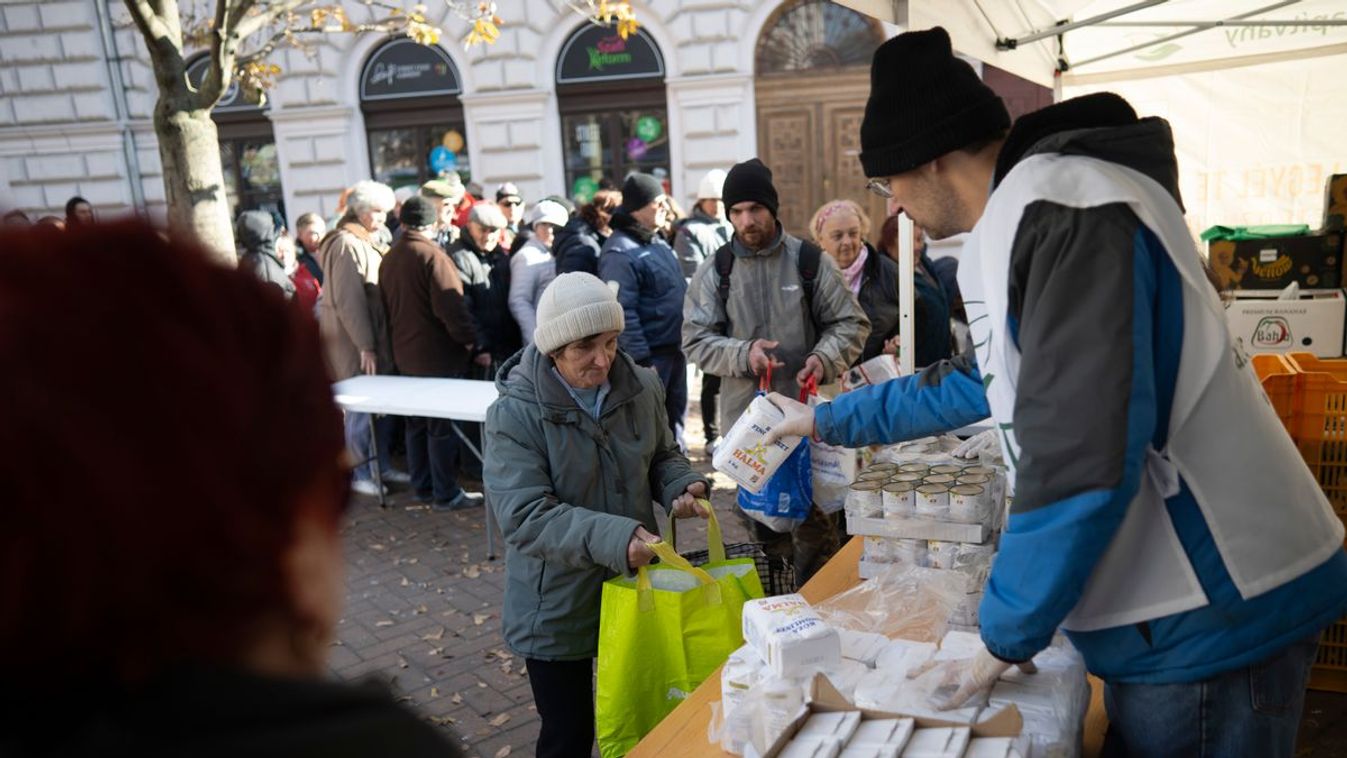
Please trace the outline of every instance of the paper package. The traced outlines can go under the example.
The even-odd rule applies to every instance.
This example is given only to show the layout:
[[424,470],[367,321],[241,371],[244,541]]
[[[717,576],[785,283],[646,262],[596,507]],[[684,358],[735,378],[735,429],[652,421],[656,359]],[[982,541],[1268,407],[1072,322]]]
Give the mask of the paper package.
[[837,669],[841,660],[841,645],[837,630],[824,622],[799,593],[751,600],[743,604],[743,637],[765,661],[769,670],[778,677],[802,676],[812,670]]

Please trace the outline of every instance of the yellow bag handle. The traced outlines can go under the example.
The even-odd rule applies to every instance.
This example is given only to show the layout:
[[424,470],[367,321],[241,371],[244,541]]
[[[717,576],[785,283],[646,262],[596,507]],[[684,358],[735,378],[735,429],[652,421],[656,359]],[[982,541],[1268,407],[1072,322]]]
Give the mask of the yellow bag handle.
[[[727,559],[722,530],[714,507],[708,499],[697,498],[696,503],[704,507],[709,514],[707,521],[708,561],[712,563],[722,562]],[[670,517],[670,543],[676,543],[677,525],[678,520]]]
[[[700,568],[692,566],[685,558],[678,554],[671,543],[660,540],[646,544],[664,565],[689,573],[697,579],[705,593],[706,601],[709,605],[718,605],[721,601],[720,586],[712,575]],[[638,609],[643,612],[654,611],[654,598],[648,568],[643,566],[638,569],[637,576]]]
[[703,585],[714,584],[716,580],[706,571],[691,564],[682,556],[678,554],[672,544],[663,540],[646,544],[660,560],[662,564],[690,573]]

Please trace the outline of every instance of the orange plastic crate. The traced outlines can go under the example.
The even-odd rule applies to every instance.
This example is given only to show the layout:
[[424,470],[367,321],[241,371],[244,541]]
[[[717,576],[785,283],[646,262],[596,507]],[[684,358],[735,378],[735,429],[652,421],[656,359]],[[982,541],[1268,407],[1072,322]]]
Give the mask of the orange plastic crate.
[[1251,361],[1254,369],[1266,393],[1271,404],[1287,430],[1291,432],[1296,390],[1295,380],[1297,373],[1296,369],[1284,355],[1275,353],[1261,353],[1252,356]]
[[1296,378],[1297,391],[1291,428],[1291,434],[1306,461],[1340,518],[1347,522],[1347,359],[1321,359],[1309,353],[1291,353],[1288,357],[1289,363],[1299,372]]
[[[1288,354],[1288,362],[1296,371],[1291,433],[1302,455],[1327,496],[1340,519],[1347,523],[1347,359],[1323,359],[1309,353]],[[1310,688],[1337,692],[1347,692],[1347,618],[1335,623],[1324,631],[1310,679]]]

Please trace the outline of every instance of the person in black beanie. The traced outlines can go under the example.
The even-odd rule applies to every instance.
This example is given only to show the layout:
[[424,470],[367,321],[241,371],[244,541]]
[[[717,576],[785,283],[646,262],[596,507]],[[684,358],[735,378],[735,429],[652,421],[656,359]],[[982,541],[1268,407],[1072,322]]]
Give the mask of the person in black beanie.
[[[835,381],[860,354],[871,325],[834,263],[817,245],[788,234],[776,218],[779,202],[770,169],[756,158],[734,165],[726,177],[721,193],[733,231],[732,239],[699,265],[691,280],[684,311],[683,344],[686,354],[707,374],[721,376],[720,426],[727,429],[741,416],[758,390],[760,378],[769,378],[773,389],[794,395],[812,382],[820,385]],[[801,583],[814,574],[840,546],[836,520],[814,505],[807,519],[788,534],[777,534],[759,522],[752,523],[757,538],[773,554],[792,560]]]
[[615,289],[625,314],[625,329],[619,336],[619,346],[639,364],[655,370],[664,385],[668,423],[681,448],[685,449],[682,431],[688,396],[685,358],[680,343],[683,315],[683,299],[687,289],[676,254],[657,231],[667,222],[667,196],[661,182],[651,174],[631,173],[623,183],[621,203],[611,218],[612,233],[602,247],[598,263],[598,276]]
[[1112,93],[1087,94],[1023,116],[1006,132],[1009,120],[999,100],[952,51],[947,32],[938,28],[899,35],[876,51],[859,158],[873,188],[938,239],[966,231],[958,274],[976,354],[936,364],[917,375],[858,390],[813,408],[773,395],[789,419],[767,435],[811,434],[832,445],[883,444],[940,433],[991,416],[993,427],[954,453],[1003,450],[1016,490],[977,614],[984,648],[962,665],[959,688],[943,707],[956,707],[989,688],[1011,667],[1032,670],[1032,661],[1062,627],[1090,670],[1104,680],[1109,721],[1106,755],[1294,755],[1304,691],[1320,631],[1347,613],[1347,554],[1342,550],[1343,526],[1273,413],[1229,414],[1229,408],[1268,408],[1241,346],[1233,339],[1184,221],[1172,131],[1163,118],[1139,118],[1127,101]]

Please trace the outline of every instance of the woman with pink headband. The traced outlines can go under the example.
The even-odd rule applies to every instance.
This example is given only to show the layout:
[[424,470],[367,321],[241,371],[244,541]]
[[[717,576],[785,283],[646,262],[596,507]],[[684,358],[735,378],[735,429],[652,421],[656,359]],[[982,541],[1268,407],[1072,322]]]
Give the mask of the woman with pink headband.
[[815,213],[809,225],[809,230],[815,242],[834,259],[849,289],[856,295],[863,310],[870,320],[872,327],[857,364],[882,353],[896,354],[899,318],[898,307],[898,266],[893,260],[877,252],[867,241],[871,228],[870,219],[858,204],[850,200],[833,200],[820,207]]

